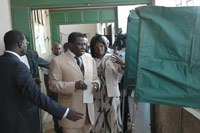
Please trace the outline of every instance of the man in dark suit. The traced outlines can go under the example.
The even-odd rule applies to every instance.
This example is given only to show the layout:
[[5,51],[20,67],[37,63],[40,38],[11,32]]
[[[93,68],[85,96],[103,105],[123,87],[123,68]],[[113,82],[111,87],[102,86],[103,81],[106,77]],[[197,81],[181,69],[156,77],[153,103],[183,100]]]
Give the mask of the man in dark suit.
[[30,68],[31,73],[33,77],[34,78],[38,78],[39,76],[39,72],[38,67],[43,67],[49,69],[49,62],[39,57],[37,52],[32,50],[27,50],[27,53],[26,54]]
[[47,96],[40,92],[39,88],[34,81],[32,77],[30,72],[25,64],[21,62],[20,56],[22,56],[27,53],[27,48],[26,44],[27,42],[24,35],[19,31],[13,30],[6,33],[4,37],[5,48],[6,50],[4,55],[0,56],[0,74],[1,72],[0,81],[0,91],[1,89],[0,98],[0,103],[1,107],[0,112],[0,131],[3,133],[31,133],[30,129],[31,125],[27,117],[27,111],[25,106],[27,101],[30,101],[39,107],[50,113],[58,118],[58,119],[67,118],[70,120],[75,121],[82,119],[82,114],[71,109],[62,106],[53,101]]
[[[38,86],[40,86],[41,80],[40,82],[39,71],[38,67],[43,67],[49,69],[49,62],[39,57],[37,52],[32,50],[27,50],[27,53],[23,56],[21,58],[23,63],[25,63],[30,70],[32,77],[35,81]],[[31,133],[38,133],[42,132],[42,124],[41,113],[39,109],[32,103],[31,102],[27,102],[26,106],[28,114],[29,122],[32,126],[31,127]]]

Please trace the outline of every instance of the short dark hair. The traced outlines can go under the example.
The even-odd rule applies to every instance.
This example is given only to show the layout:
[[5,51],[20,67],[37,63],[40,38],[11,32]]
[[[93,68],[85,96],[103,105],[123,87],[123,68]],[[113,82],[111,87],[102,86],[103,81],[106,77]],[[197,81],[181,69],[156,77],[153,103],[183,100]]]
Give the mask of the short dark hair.
[[65,52],[68,50],[68,43],[66,43],[68,42],[64,43],[63,48]]
[[67,42],[63,44],[63,48],[68,48],[68,43]]
[[25,38],[24,39],[24,34],[20,31],[14,30],[10,30],[12,31],[8,31],[4,36],[5,49],[8,49],[9,50],[15,47],[15,44],[20,42],[21,43]]
[[107,48],[107,44],[105,40],[102,35],[97,35],[93,37],[90,42],[90,46],[91,54],[93,58],[96,58],[96,54],[94,48],[96,43],[99,42],[97,43],[102,43],[104,45],[105,49],[104,55],[105,53],[106,55]]
[[78,32],[73,32],[69,35],[68,39],[68,43],[74,43],[75,42],[77,37],[83,37],[84,39],[84,35],[82,33]]

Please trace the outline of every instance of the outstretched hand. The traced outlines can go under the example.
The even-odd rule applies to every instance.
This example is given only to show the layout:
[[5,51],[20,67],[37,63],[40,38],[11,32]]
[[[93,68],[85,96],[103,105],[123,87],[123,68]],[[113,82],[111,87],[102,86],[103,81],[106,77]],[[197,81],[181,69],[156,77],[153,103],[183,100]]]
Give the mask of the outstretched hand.
[[76,111],[72,109],[69,109],[69,111],[66,118],[72,121],[77,122],[75,121],[79,120],[83,118],[83,114]]
[[116,64],[124,65],[124,61],[123,60],[120,56],[116,55],[112,55],[111,58],[110,58],[113,63],[118,63]]

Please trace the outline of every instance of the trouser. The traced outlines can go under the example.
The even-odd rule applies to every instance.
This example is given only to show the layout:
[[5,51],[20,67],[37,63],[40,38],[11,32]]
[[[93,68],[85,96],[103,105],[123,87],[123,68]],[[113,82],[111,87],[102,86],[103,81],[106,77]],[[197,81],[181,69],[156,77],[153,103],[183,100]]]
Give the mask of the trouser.
[[88,113],[88,109],[86,105],[86,115],[85,122],[83,126],[84,127],[78,128],[67,128],[63,127],[63,133],[90,133],[91,129],[92,129],[92,125],[91,125]]
[[[54,128],[55,130],[59,130],[61,127],[59,125],[58,120],[55,116],[51,116],[53,117],[54,124]],[[58,94],[53,92],[51,92],[51,98],[55,101],[57,102],[58,100]]]
[[84,126],[80,128],[67,128],[63,127],[63,133],[90,133],[92,126],[89,119],[88,113],[86,113],[86,117]]

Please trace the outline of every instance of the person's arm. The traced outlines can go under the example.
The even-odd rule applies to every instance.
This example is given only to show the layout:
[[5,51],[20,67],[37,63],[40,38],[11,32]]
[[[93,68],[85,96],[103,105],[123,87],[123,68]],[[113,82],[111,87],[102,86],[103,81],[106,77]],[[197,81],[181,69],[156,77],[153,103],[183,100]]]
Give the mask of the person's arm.
[[49,65],[50,63],[44,59],[40,57],[39,56],[37,52],[37,51],[28,50],[27,56],[28,54],[27,58],[31,56],[33,56],[35,61],[36,63],[37,61],[38,66],[43,67],[49,69]]
[[95,60],[93,58],[93,89],[96,91],[98,91],[100,87],[100,83],[97,75],[97,69]]
[[[28,68],[21,62],[16,65],[15,70],[14,76],[16,88],[18,89],[17,91],[27,98],[29,100],[34,104],[39,107],[43,109],[53,115],[57,117],[58,119],[62,119],[67,110],[67,108],[60,105],[54,101],[49,98],[49,97],[42,93],[41,93],[39,88],[34,81]],[[77,121],[76,120],[82,119],[82,114],[70,109],[67,111],[69,111],[66,117],[67,118],[73,121]]]
[[41,67],[45,67],[43,68],[49,69],[50,63],[44,59],[40,57],[38,59],[38,65]]
[[46,74],[44,74],[44,81],[47,93],[47,95],[51,97],[52,94],[49,88],[48,77],[48,75]]
[[[117,68],[118,66],[118,73],[119,71],[122,75],[124,73],[125,65],[125,63],[121,57],[117,55],[112,55],[110,59],[111,59],[112,63],[114,63]],[[116,66],[116,64],[117,64],[117,65]]]

